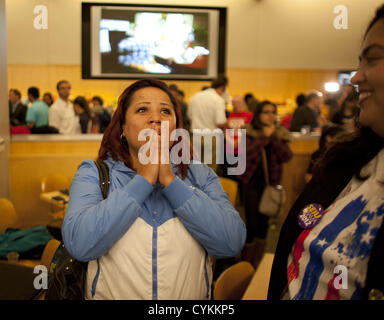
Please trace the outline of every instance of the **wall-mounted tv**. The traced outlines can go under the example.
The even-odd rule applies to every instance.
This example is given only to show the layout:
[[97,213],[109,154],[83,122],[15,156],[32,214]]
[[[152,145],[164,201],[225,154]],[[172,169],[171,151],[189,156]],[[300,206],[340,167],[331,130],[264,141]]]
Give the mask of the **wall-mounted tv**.
[[210,80],[225,72],[226,18],[226,8],[220,7],[163,6],[157,5],[95,3],[82,3],[82,79],[134,79],[150,77],[167,80]]

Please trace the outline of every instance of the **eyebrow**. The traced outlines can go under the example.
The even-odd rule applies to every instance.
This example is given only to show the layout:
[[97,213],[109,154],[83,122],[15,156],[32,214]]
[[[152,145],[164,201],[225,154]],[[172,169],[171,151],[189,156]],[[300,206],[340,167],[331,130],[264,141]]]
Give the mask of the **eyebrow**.
[[364,48],[360,56],[359,57],[359,62],[361,62],[362,58],[366,57],[371,50],[375,49],[384,50],[384,46],[377,44],[373,44],[371,45],[367,46],[369,47]]
[[[148,105],[152,103],[149,101],[142,101],[140,102],[139,102],[135,105],[137,105],[143,104]],[[166,102],[160,102],[160,105],[170,106],[172,105]]]

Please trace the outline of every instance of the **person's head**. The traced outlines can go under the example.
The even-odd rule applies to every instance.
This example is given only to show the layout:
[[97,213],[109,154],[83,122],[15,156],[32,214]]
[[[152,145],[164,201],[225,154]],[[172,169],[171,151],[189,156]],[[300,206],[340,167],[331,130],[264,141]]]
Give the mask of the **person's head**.
[[320,149],[324,149],[332,143],[336,141],[336,140],[340,135],[344,133],[344,130],[342,126],[336,125],[325,125],[327,126],[323,126],[321,132],[321,136],[319,140],[319,147]]
[[87,114],[90,116],[91,116],[91,114],[89,106],[87,100],[82,96],[77,96],[73,102],[74,109],[76,114],[79,115],[85,112]]
[[323,96],[320,92],[316,91],[311,91],[306,97],[306,104],[312,109],[318,111],[320,111],[323,103]]
[[60,98],[64,100],[68,100],[68,99],[70,95],[71,86],[69,82],[66,80],[62,80],[58,82],[56,87]]
[[270,101],[266,100],[261,102],[256,106],[252,122],[252,126],[255,128],[261,129],[265,126],[270,126],[277,123],[277,106],[273,103]]
[[350,92],[345,99],[342,104],[342,112],[344,112],[346,110],[351,110],[351,111],[356,109],[359,99],[359,95],[355,90],[351,92]]
[[45,92],[47,93],[44,93],[43,97],[43,101],[49,106],[51,106],[52,105],[54,101],[53,102],[53,98],[50,92]]
[[[138,151],[146,142],[138,139],[139,133],[144,129],[153,129],[160,133],[161,123],[168,120],[169,126],[169,136],[172,131],[177,128],[182,128],[182,115],[177,101],[170,91],[167,85],[162,81],[150,79],[145,79],[136,81],[123,91],[118,100],[118,105],[109,125],[104,134],[99,154],[99,159],[106,159],[109,155],[115,160],[123,161],[128,167],[132,168],[132,157],[137,157]],[[187,167],[180,165],[179,167],[185,177]],[[170,141],[170,148],[174,142]]]
[[183,90],[179,89],[178,91],[178,95],[179,99],[183,101],[185,97],[185,94]]
[[92,99],[92,103],[94,107],[103,106],[104,103],[101,97],[99,96],[94,96]]
[[366,126],[372,129],[379,136],[384,137],[384,4],[376,10],[376,14],[370,23],[365,33],[361,50],[361,54],[359,58],[360,64],[357,73],[351,79],[352,84],[357,85],[359,93],[359,104],[360,108],[359,121],[362,126]]
[[179,90],[176,84],[171,84],[170,86],[169,84],[169,89],[172,94],[176,99],[181,100],[180,93],[179,95]]
[[233,111],[237,113],[238,113],[244,110],[245,102],[243,98],[239,96],[234,96],[232,100]]
[[342,85],[342,92],[347,96],[354,91],[355,91],[355,89],[353,85],[346,83]]
[[[384,147],[384,4],[376,10],[376,14],[366,30],[359,59],[360,63],[359,69],[351,79],[352,84],[358,86],[360,111],[358,119],[359,125],[352,134],[348,134],[345,138],[343,142],[338,143],[329,148],[324,157],[314,169],[314,179],[324,182],[332,170],[337,170],[343,166],[351,175],[355,175],[358,180],[365,180],[369,177],[362,174],[361,169],[379,153]],[[349,166],[344,166],[347,158]]]
[[220,78],[223,82],[224,80],[225,86],[228,86],[229,81],[227,76],[224,74],[219,74],[218,77],[219,80]]
[[254,95],[251,93],[246,93],[244,96],[244,100],[247,105],[249,106],[249,102],[253,99],[255,99]]
[[305,94],[301,93],[297,95],[296,98],[296,103],[298,107],[304,105],[306,102],[307,98]]
[[336,99],[332,98],[329,98],[324,101],[324,104],[328,106],[331,111],[336,111],[338,108],[338,103]]
[[249,111],[250,111],[254,114],[256,110],[256,108],[259,103],[259,101],[258,100],[254,98],[255,99],[250,99],[248,103],[247,104]]
[[219,78],[214,79],[211,84],[211,88],[215,89],[218,94],[221,95],[225,92],[225,87],[226,89],[227,82],[226,78],[221,77],[217,77]]
[[39,89],[36,87],[29,87],[28,90],[28,99],[32,102],[38,99],[39,99],[40,95]]
[[19,90],[15,89],[10,89],[9,92],[9,101],[13,104],[14,104],[19,101],[20,101],[21,97],[21,94]]

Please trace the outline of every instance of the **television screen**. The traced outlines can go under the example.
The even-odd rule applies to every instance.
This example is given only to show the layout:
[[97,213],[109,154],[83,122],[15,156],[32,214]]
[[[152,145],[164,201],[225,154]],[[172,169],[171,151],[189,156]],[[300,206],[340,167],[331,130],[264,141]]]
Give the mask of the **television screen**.
[[84,79],[90,78],[111,79],[133,79],[149,77],[154,77],[162,79],[209,80],[217,77],[219,73],[225,73],[225,50],[226,8],[198,7],[188,7],[111,4],[82,3],[82,75]]

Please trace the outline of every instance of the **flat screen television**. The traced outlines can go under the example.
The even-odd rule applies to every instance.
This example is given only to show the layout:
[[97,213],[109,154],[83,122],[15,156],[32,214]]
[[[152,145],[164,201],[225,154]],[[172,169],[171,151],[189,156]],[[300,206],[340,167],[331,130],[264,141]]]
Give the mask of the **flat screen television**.
[[165,6],[155,5],[93,3],[82,3],[82,79],[134,79],[152,77],[167,80],[210,80],[225,72],[226,16],[226,8],[220,7]]

